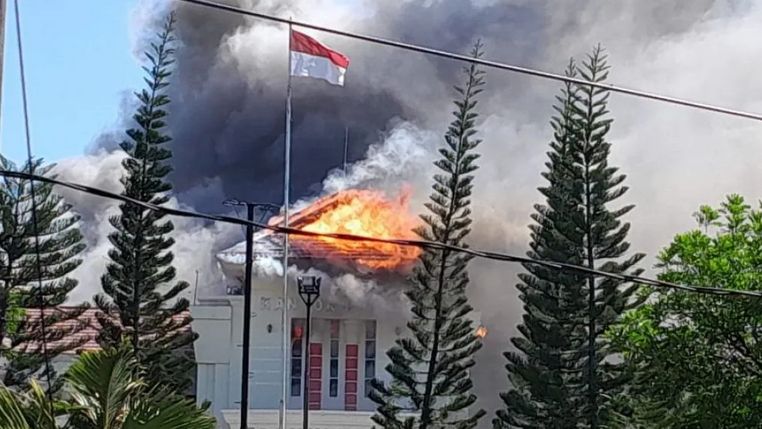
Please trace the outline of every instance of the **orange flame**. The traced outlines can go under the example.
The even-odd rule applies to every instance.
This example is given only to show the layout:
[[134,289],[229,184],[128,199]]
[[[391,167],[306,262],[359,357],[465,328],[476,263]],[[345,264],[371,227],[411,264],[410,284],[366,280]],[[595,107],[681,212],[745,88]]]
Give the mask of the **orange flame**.
[[[323,233],[343,233],[378,238],[394,238],[413,239],[418,237],[412,231],[418,224],[418,219],[408,212],[409,192],[402,192],[399,198],[392,200],[387,198],[383,192],[371,190],[345,190],[325,198],[332,200],[329,208],[301,228],[307,231]],[[420,248],[382,243],[343,240],[321,237],[319,239],[336,249],[357,256],[356,262],[366,267],[374,269],[394,269],[406,266],[413,262],[421,252]],[[321,200],[312,205],[319,207]],[[376,255],[372,257],[363,257],[363,255]]]
[[488,331],[486,327],[482,325],[476,329],[475,334],[478,338],[485,338],[488,333]]

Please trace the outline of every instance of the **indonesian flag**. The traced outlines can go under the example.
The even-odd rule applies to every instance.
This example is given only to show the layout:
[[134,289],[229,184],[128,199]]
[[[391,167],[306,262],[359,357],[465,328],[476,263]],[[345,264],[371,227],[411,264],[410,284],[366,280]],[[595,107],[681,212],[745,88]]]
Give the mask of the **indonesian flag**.
[[344,55],[331,49],[312,38],[302,33],[291,30],[290,43],[291,75],[296,76],[309,77],[323,79],[334,85],[343,86],[345,74],[350,60]]

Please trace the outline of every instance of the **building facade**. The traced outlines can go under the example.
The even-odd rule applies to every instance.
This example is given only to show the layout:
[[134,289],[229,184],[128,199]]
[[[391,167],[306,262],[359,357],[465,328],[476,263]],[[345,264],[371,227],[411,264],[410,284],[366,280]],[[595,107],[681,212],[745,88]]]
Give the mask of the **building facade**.
[[[304,383],[309,382],[310,390],[308,401],[314,427],[369,428],[373,405],[367,397],[370,379],[384,376],[382,369],[388,362],[383,350],[391,346],[404,326],[404,321],[384,321],[364,308],[318,300],[313,309],[311,336],[308,346],[304,333],[305,309],[293,286],[287,302],[289,317],[289,346],[284,355],[282,347],[281,311],[283,303],[281,296],[282,278],[257,278],[253,289],[251,327],[249,389],[250,427],[260,429],[277,428],[280,417],[284,358],[287,365],[287,408],[296,412],[286,417],[290,427],[300,427]],[[210,401],[216,417],[231,425],[238,420],[241,395],[241,363],[243,320],[243,296],[228,296],[201,299],[192,309],[193,328],[199,335],[196,345],[197,373],[197,401]],[[310,380],[304,380],[304,365],[310,365]],[[306,346],[310,347],[310,360],[305,359]]]
[[[390,363],[385,353],[401,335],[406,335],[409,305],[403,297],[410,266],[416,255],[409,250],[358,245],[350,246],[319,239],[293,237],[289,250],[288,297],[283,301],[282,238],[261,230],[254,237],[251,330],[250,344],[248,426],[257,429],[276,429],[281,427],[284,365],[286,373],[286,422],[289,429],[302,428],[303,392],[305,383],[309,383],[310,427],[314,429],[369,429],[375,407],[368,397],[371,379],[389,380],[384,368]],[[245,257],[245,243],[240,243],[216,255],[224,274],[227,291],[226,295],[201,297],[191,309],[194,331],[200,335],[195,344],[197,367],[197,400],[199,404],[209,402],[221,429],[239,428],[241,400],[241,361],[243,341],[243,277]],[[319,275],[323,278],[321,296],[312,309],[311,337],[308,344],[305,337],[306,308],[297,292],[297,275]],[[342,202],[340,197],[330,196],[295,214],[290,223],[292,227],[303,228]],[[287,348],[283,350],[282,309],[287,306]],[[305,366],[309,366],[309,380],[304,379]],[[407,259],[408,265],[396,263]],[[305,357],[308,347],[310,358]]]

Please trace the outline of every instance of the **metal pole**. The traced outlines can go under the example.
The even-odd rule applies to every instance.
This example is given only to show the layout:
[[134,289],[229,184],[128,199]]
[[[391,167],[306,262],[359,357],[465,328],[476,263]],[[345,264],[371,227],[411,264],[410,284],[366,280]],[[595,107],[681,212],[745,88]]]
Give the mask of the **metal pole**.
[[[4,54],[5,30],[6,4],[6,0],[0,0],[0,112],[2,111],[2,88],[3,76]],[[0,153],[2,152],[2,116],[0,113]]]
[[347,172],[347,163],[348,141],[348,134],[349,130],[348,127],[345,127],[344,145],[343,158],[343,171],[345,176]]
[[[240,429],[247,429],[249,386],[249,369],[250,347],[250,339],[252,283],[253,245],[253,226],[249,223],[246,227],[246,255],[244,285],[243,345],[241,371],[241,380]],[[254,204],[246,203],[247,211],[247,220],[252,223],[254,219]]]
[[304,355],[305,357],[304,380],[303,395],[303,429],[308,429],[309,427],[308,419],[309,411],[309,396],[310,388],[309,390],[310,376],[310,346],[311,324],[311,309],[312,303],[308,301],[307,304],[306,314],[305,351]]
[[[288,369],[287,361],[288,345],[288,277],[287,272],[288,268],[289,238],[288,234],[284,234],[283,255],[282,326],[282,396],[281,400],[282,424],[282,429],[287,429],[287,387],[288,377],[287,373]],[[284,226],[289,227],[289,203],[290,173],[291,131],[291,96],[292,92],[291,85],[292,80],[291,77],[291,43],[292,27],[289,23],[288,33],[289,41],[288,78],[287,91],[285,136],[284,173]]]

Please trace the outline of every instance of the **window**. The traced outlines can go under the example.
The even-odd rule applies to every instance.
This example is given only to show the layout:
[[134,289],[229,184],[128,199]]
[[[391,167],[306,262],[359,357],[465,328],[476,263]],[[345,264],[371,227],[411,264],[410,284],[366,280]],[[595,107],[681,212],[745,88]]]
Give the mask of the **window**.
[[303,345],[304,319],[292,319],[291,328],[291,381],[290,385],[291,389],[291,396],[296,397],[301,396],[302,386],[301,382],[303,371],[302,363],[303,365]]
[[338,397],[339,357],[340,320],[330,320],[330,362],[329,385],[329,397]]
[[364,393],[367,398],[371,390],[370,382],[375,378],[376,352],[376,320],[365,321],[365,354],[364,377]]

